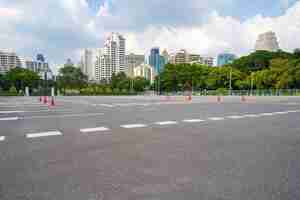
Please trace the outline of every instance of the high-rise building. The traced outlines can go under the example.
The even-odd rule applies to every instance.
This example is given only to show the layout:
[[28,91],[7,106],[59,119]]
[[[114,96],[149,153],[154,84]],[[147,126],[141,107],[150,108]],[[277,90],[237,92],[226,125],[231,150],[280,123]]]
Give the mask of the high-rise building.
[[161,55],[163,56],[165,63],[165,64],[169,63],[170,59],[170,57],[166,49],[165,48]]
[[0,74],[1,74],[5,73],[14,68],[18,67],[22,67],[22,62],[19,56],[14,52],[10,50],[0,50]]
[[110,81],[112,74],[116,74],[122,72],[126,73],[127,69],[126,64],[126,60],[125,56],[126,50],[126,41],[124,37],[118,33],[112,33],[106,40],[103,49],[96,49],[95,53],[94,74],[95,80],[99,81],[103,80]]
[[53,78],[53,74],[49,66],[49,63],[47,62],[42,54],[38,54],[36,57],[36,60],[30,59],[26,59],[24,60],[25,68],[37,73],[40,77],[41,79],[45,79],[45,74],[47,75],[47,79],[51,79]]
[[201,57],[201,63],[204,65],[210,66],[210,67],[214,66],[214,58],[212,57],[207,56],[205,57]]
[[182,49],[177,52],[171,55],[170,62],[173,64],[182,64],[189,63],[189,55],[187,51],[183,49]]
[[149,65],[152,66],[157,74],[161,72],[161,68],[160,63],[161,65],[160,58],[160,51],[158,47],[155,47],[151,49],[149,59]]
[[127,73],[126,71],[127,76],[132,77],[134,76],[134,68],[144,63],[145,61],[145,55],[139,55],[131,53],[132,54],[126,55],[126,63]]
[[45,58],[43,54],[37,54],[36,60],[41,62],[45,62]]
[[220,66],[224,66],[224,65],[232,63],[236,58],[236,55],[228,53],[221,53],[223,54],[219,54],[218,57],[217,65]]
[[152,84],[154,80],[154,72],[153,67],[147,64],[144,63],[140,65],[135,67],[134,70],[134,77],[143,77],[147,80],[149,80]]
[[81,52],[81,63],[80,67],[82,72],[87,76],[89,80],[94,80],[95,78],[95,71],[96,53],[96,49],[90,49],[86,48],[88,49],[83,49]]
[[257,50],[274,51],[272,52],[279,50],[279,44],[277,40],[276,34],[274,32],[270,31],[259,35],[255,45],[255,49],[257,52]]
[[199,63],[197,62],[201,61],[201,56],[198,54],[189,54],[188,57],[188,63]]

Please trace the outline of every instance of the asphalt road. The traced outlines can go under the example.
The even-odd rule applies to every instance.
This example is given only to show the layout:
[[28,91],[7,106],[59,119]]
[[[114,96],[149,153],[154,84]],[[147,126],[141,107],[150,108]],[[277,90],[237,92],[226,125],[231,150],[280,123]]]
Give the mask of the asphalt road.
[[0,97],[0,200],[150,200],[220,200],[287,199],[296,200],[300,198],[300,97],[248,97],[244,99],[237,97],[218,98],[214,97],[194,97],[191,102],[183,97],[151,97],[137,96],[135,97],[56,97],[55,106],[49,106],[39,102],[38,98],[14,97]]

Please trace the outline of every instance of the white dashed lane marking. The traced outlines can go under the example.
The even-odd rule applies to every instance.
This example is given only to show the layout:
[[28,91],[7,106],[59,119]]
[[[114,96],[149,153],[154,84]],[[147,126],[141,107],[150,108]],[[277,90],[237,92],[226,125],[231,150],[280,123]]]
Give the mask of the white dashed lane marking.
[[137,128],[143,128],[148,126],[144,124],[128,124],[126,125],[121,125],[120,127],[128,129]]
[[5,136],[0,136],[0,141],[4,141],[5,140]]
[[176,124],[179,122],[175,121],[163,121],[159,122],[155,122],[154,124],[159,125],[169,125]]
[[260,117],[259,115],[255,114],[247,114],[242,116],[247,117],[253,118]]
[[81,129],[80,132],[84,133],[99,132],[105,131],[109,131],[111,129],[104,127],[99,127],[95,128],[91,128]]
[[275,114],[273,113],[262,113],[258,115],[262,116],[273,116]]
[[36,138],[40,137],[55,136],[62,135],[62,133],[58,131],[48,131],[50,132],[46,132],[34,133],[26,134],[26,137],[29,138]]
[[226,118],[233,119],[241,119],[246,117],[244,116],[229,116]]
[[0,111],[0,114],[9,114],[18,113],[22,113],[26,111]]
[[19,120],[19,117],[8,117],[4,118],[0,118],[0,121],[12,121]]
[[210,117],[212,118],[208,118],[209,120],[216,121],[224,120],[226,118],[220,117]]
[[198,119],[186,119],[184,120],[183,121],[183,122],[192,123],[204,122],[206,120]]

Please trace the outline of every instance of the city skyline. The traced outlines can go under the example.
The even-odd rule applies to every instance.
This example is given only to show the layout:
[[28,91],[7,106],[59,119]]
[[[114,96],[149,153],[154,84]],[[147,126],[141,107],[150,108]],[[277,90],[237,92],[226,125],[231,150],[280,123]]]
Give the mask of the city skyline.
[[[81,49],[86,47],[97,48],[105,39],[109,32],[121,32],[127,39],[128,52],[139,54],[146,54],[152,46],[159,46],[163,49],[172,49],[176,50],[184,48],[191,52],[195,52],[216,57],[220,53],[224,51],[233,52],[239,56],[247,54],[253,50],[256,38],[259,34],[270,30],[274,31],[281,42],[280,46],[283,50],[290,51],[300,46],[300,40],[297,36],[300,30],[299,23],[300,2],[295,0],[270,0],[262,1],[254,0],[251,9],[245,9],[244,0],[237,0],[233,2],[213,0],[209,1],[188,0],[184,2],[176,0],[171,4],[166,0],[149,2],[145,0],[117,0],[113,1],[99,0],[95,9],[85,1],[79,0],[46,0],[40,5],[37,0],[28,0],[25,4],[18,1],[3,0],[0,4],[0,20],[4,26],[0,27],[1,48],[14,48],[19,55],[29,56],[41,52],[47,55],[50,61],[57,64],[63,63],[69,57],[77,63]],[[95,15],[90,14],[91,9],[99,12]],[[39,12],[34,8],[39,4]],[[154,15],[152,10],[156,11]]]

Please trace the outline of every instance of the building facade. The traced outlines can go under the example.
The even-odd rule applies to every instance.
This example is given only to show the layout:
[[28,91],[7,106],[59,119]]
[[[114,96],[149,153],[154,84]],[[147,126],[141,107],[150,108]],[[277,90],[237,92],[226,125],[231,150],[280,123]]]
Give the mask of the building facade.
[[126,63],[127,73],[126,71],[127,76],[132,77],[134,76],[134,68],[144,63],[145,63],[145,55],[139,55],[131,53],[132,54],[126,55]]
[[38,54],[36,57],[36,60],[29,59],[25,59],[24,62],[25,68],[34,72],[38,74],[39,74],[40,78],[43,79],[47,78],[48,79],[53,79],[53,74],[51,70],[48,62],[46,62],[45,58],[42,54]]
[[219,54],[218,57],[217,66],[224,66],[224,65],[232,63],[236,58],[236,55],[228,53],[221,53],[223,54]]
[[261,50],[270,51],[274,52],[279,50],[279,44],[275,33],[271,31],[264,33],[259,35],[255,45],[255,49],[256,51]]
[[147,64],[144,63],[134,68],[134,77],[141,77],[145,78],[145,79],[150,81],[152,84],[154,81],[155,73],[153,67]]
[[201,64],[206,65],[211,67],[214,66],[214,58],[212,57],[207,56],[205,57],[201,57]]
[[17,67],[22,67],[22,61],[18,55],[14,52],[9,50],[0,50],[0,74],[2,74],[6,73],[10,70]]
[[81,52],[81,57],[80,66],[81,70],[88,78],[88,80],[95,80],[95,71],[96,53],[97,49],[86,48],[88,49],[83,49]]
[[106,40],[103,48],[94,50],[94,57],[95,61],[93,62],[94,70],[94,80],[96,81],[100,81],[105,80],[103,81],[109,82],[110,81],[113,74],[116,74],[122,72],[127,73],[126,58],[126,40],[123,36],[118,33],[113,33],[109,35],[109,36]]
[[161,65],[160,58],[160,51],[158,47],[155,47],[151,49],[149,59],[149,65],[152,66],[157,74],[161,72],[161,68],[160,63]]
[[163,56],[165,64],[168,64],[170,61],[170,56],[166,49],[165,48],[161,55]]
[[189,63],[189,55],[187,51],[183,49],[182,49],[177,52],[171,55],[170,62],[170,63],[175,64],[182,64]]

